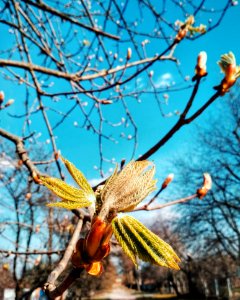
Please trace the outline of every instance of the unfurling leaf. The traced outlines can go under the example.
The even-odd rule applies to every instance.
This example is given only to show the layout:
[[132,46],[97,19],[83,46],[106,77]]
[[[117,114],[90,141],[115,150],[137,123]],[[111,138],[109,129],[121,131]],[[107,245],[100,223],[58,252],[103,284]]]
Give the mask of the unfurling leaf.
[[106,198],[106,193],[108,193],[108,192],[111,188],[111,184],[113,183],[117,176],[118,172],[118,165],[117,165],[113,173],[108,179],[103,187],[102,191],[101,192],[101,197],[102,199]]
[[49,177],[40,177],[41,181],[46,187],[52,191],[58,196],[65,200],[76,201],[82,200],[83,197],[84,199],[84,195],[83,191],[80,190],[67,184],[63,181],[57,178]]
[[55,207],[64,208],[69,210],[76,209],[84,207],[87,207],[91,205],[91,203],[89,202],[82,202],[66,201],[60,201],[62,202],[58,202],[48,203],[47,206],[50,207]]
[[156,180],[152,180],[155,173],[155,166],[151,162],[147,161],[138,161],[140,162],[131,161],[118,175],[116,168],[114,172],[105,185],[101,193],[101,197],[103,205],[99,216],[105,218],[109,212],[110,209],[113,208],[118,212],[128,211],[131,210],[145,198],[149,194],[156,189]]
[[112,222],[113,232],[116,238],[122,247],[125,252],[133,261],[136,265],[136,259],[137,257],[144,261],[161,266],[163,266],[174,269],[179,270],[178,263],[181,261],[170,245],[165,242],[161,239],[155,234],[149,230],[141,223],[134,218],[130,216],[122,216],[114,218]]
[[77,189],[67,184],[63,181],[59,179],[50,177],[40,177],[41,183],[43,184],[49,189],[62,199],[62,202],[52,203],[47,206],[54,206],[61,207],[69,209],[73,209],[78,208],[90,206],[92,203],[90,196],[89,198],[90,195],[86,193],[82,190]]
[[232,85],[239,76],[240,78],[240,66],[237,66],[236,63],[235,55],[231,52],[227,53],[229,54],[225,54],[221,56],[221,60],[218,63],[222,71],[225,75],[226,80],[229,81],[233,81]]
[[94,193],[92,189],[87,180],[80,170],[77,169],[71,162],[67,160],[62,157],[61,158],[68,170],[71,175],[76,182],[85,193],[89,195],[93,195],[93,197],[95,197]]
[[91,187],[82,173],[70,162],[62,157],[61,157],[63,161],[69,172],[78,185],[79,185],[81,189],[78,189],[67,184],[63,181],[59,179],[50,177],[40,177],[41,183],[45,185],[49,189],[62,199],[62,202],[51,203],[47,205],[49,206],[60,207],[68,209],[75,209],[89,206],[95,203],[96,199],[95,195]]
[[228,71],[228,69],[230,65],[236,66],[236,61],[235,56],[231,51],[227,54],[225,54],[221,56],[221,60],[218,63],[218,64],[220,67],[223,73],[229,72]]
[[184,21],[186,22],[182,22],[178,20],[174,24],[180,27],[178,32],[175,38],[175,42],[179,43],[189,32],[190,37],[196,33],[204,34],[206,31],[206,26],[202,24],[199,24],[201,25],[197,27],[193,27],[193,25],[195,22],[194,16],[192,15],[191,15]]
[[219,91],[221,96],[225,95],[225,93],[229,92],[230,88],[234,85],[236,81],[240,76],[240,66],[237,66],[236,63],[235,55],[231,52],[228,53],[221,56],[221,60],[218,63],[222,71],[225,75],[225,76],[219,85],[213,88]]

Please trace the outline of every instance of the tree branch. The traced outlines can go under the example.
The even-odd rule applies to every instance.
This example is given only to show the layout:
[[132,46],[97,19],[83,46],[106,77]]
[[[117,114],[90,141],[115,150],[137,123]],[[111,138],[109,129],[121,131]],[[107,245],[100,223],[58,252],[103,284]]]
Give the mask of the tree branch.
[[103,31],[98,28],[89,26],[83,23],[82,23],[75,19],[70,17],[70,16],[63,12],[59,11],[56,9],[50,6],[49,6],[41,1],[37,2],[34,2],[30,0],[25,0],[25,3],[27,3],[36,7],[51,14],[59,17],[63,20],[69,21],[71,23],[88,30],[95,33],[97,35],[101,35],[110,38],[114,40],[120,40],[120,37],[111,34]]
[[26,62],[4,59],[0,59],[0,66],[6,66],[10,67],[10,66],[19,68],[24,69],[30,71],[34,71],[49,75],[51,75],[59,78],[59,77],[67,80],[78,81],[86,81],[95,79],[116,73],[123,70],[140,65],[148,63],[148,64],[154,62],[158,60],[169,60],[176,61],[173,57],[167,56],[158,57],[154,57],[146,58],[144,59],[125,64],[121,66],[118,66],[109,70],[105,69],[93,74],[89,74],[84,76],[79,76],[78,73],[69,73],[49,68],[43,67],[42,66]]
[[37,176],[41,174],[39,170],[38,170],[30,159],[27,153],[27,150],[25,149],[23,139],[4,130],[5,129],[0,128],[0,136],[1,136],[13,142],[16,146],[16,151],[19,157],[23,163],[27,168],[32,177],[33,177],[34,181],[37,181]]
[[60,275],[65,269],[71,257],[74,250],[76,244],[79,238],[83,223],[83,219],[81,218],[78,222],[74,232],[70,241],[67,247],[63,257],[52,272],[50,274],[48,277],[47,281],[44,285],[44,289],[47,295],[52,299],[62,294],[79,276],[82,271],[81,269],[72,269],[72,270],[59,286],[56,286],[55,283],[57,279]]
[[62,250],[46,251],[37,250],[29,251],[19,251],[15,252],[17,251],[7,250],[1,250],[0,248],[0,253],[8,254],[6,255],[9,256],[13,254],[14,255],[50,255],[59,254],[57,255],[64,253],[65,250],[60,249]]
[[187,103],[185,108],[179,119],[175,125],[166,133],[164,137],[159,140],[156,144],[147,151],[139,158],[137,160],[139,161],[144,160],[148,158],[155,153],[171,138],[172,138],[179,129],[185,125],[189,124],[204,112],[220,95],[219,91],[218,91],[200,108],[190,117],[186,119],[186,115],[192,105],[192,104],[197,93],[199,87],[200,81],[197,81],[195,85],[191,96],[188,102]]
[[183,198],[172,201],[167,203],[161,204],[151,207],[147,206],[149,205],[144,205],[140,207],[135,208],[133,211],[133,212],[136,211],[146,210],[147,211],[158,210],[169,206],[176,205],[176,204],[188,202],[188,201],[198,197],[197,194],[193,194],[193,195]]

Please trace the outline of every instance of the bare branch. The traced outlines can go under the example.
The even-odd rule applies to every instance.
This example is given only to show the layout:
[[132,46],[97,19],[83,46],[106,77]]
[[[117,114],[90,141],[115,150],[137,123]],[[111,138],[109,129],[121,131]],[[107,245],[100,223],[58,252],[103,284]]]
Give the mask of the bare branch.
[[186,119],[186,115],[190,108],[197,93],[197,92],[199,85],[199,81],[197,81],[195,85],[191,96],[184,110],[184,112],[180,117],[176,124],[172,127],[164,137],[160,139],[158,143],[157,143],[142,155],[138,160],[144,160],[148,158],[155,153],[171,138],[175,135],[175,133],[179,131],[179,129],[185,125],[190,123],[203,113],[220,95],[220,94],[221,93],[217,92],[200,108],[190,117]]
[[34,2],[30,0],[26,0],[25,2],[34,6],[53,15],[55,15],[59,17],[63,20],[65,20],[71,22],[71,23],[88,30],[95,33],[97,35],[101,35],[109,38],[114,40],[118,40],[121,38],[119,37],[103,31],[95,27],[95,28],[89,26],[85,24],[80,22],[74,18],[72,18],[63,12],[57,10],[50,6],[49,6],[41,1],[42,2]]
[[166,207],[174,205],[181,203],[184,203],[189,201],[198,197],[197,194],[193,194],[193,195],[183,198],[168,202],[168,203],[161,204],[151,207],[148,206],[148,204],[140,207],[138,207],[133,210],[134,212],[136,211],[147,210],[145,211],[159,210]]
[[55,285],[56,281],[61,273],[64,271],[71,257],[74,250],[76,244],[79,238],[83,223],[83,219],[79,219],[79,220],[76,227],[71,239],[66,249],[63,257],[61,260],[50,274],[47,281],[44,285],[44,289],[50,298],[54,299],[57,296],[62,294],[77,277],[81,272],[80,270],[74,269],[71,272],[65,280],[58,287]]
[[154,62],[158,60],[169,60],[176,61],[176,59],[170,56],[154,56],[156,57],[145,58],[145,59],[133,62],[107,70],[106,69],[96,72],[98,73],[81,76],[80,77],[78,73],[71,74],[73,73],[68,73],[49,68],[42,67],[42,66],[20,61],[16,61],[10,60],[0,59],[0,66],[10,66],[24,69],[30,71],[36,71],[45,74],[54,76],[60,78],[58,77],[63,78],[67,80],[78,81],[87,81],[95,79],[116,73],[125,69],[148,63],[148,64]]
[[41,174],[40,172],[33,163],[30,159],[27,153],[27,150],[25,149],[23,139],[4,130],[5,129],[0,128],[0,136],[1,136],[13,142],[16,146],[16,151],[19,157],[23,163],[27,168],[29,172],[35,181],[37,181],[37,176]]
[[65,249],[49,251],[40,250],[24,251],[17,251],[7,250],[1,250],[0,248],[0,253],[3,253],[7,255],[7,256],[14,255],[52,255],[56,254],[59,255],[64,253],[65,251]]

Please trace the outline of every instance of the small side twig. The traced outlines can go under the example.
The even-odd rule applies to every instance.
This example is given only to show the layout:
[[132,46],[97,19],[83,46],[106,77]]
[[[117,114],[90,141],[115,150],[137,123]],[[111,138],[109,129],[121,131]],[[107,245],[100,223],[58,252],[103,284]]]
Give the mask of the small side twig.
[[20,159],[27,168],[31,175],[35,181],[37,180],[37,176],[41,174],[39,170],[36,168],[34,164],[29,157],[27,151],[24,146],[24,142],[23,139],[15,135],[8,132],[1,128],[0,129],[0,136],[1,136],[11,141],[15,144],[16,148],[16,151]]
[[135,208],[133,211],[137,211],[146,210],[148,211],[157,210],[170,206],[175,205],[180,203],[184,203],[198,197],[198,195],[197,194],[193,194],[193,195],[183,198],[172,201],[167,203],[161,204],[151,207],[147,206],[149,205],[144,205],[140,207]]
[[145,206],[146,208],[150,206],[157,198],[163,190],[162,186],[158,191],[149,201]]

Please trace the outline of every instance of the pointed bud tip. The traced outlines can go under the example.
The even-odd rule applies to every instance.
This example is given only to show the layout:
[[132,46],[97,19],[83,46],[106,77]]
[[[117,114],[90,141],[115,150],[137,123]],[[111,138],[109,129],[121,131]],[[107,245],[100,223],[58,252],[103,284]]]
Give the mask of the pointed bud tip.
[[132,55],[132,51],[131,48],[128,48],[127,53],[127,59],[128,61],[131,57]]
[[196,193],[197,193],[197,197],[200,199],[203,199],[212,187],[212,181],[211,177],[209,173],[204,173],[203,176],[203,186],[199,189],[198,189]]

